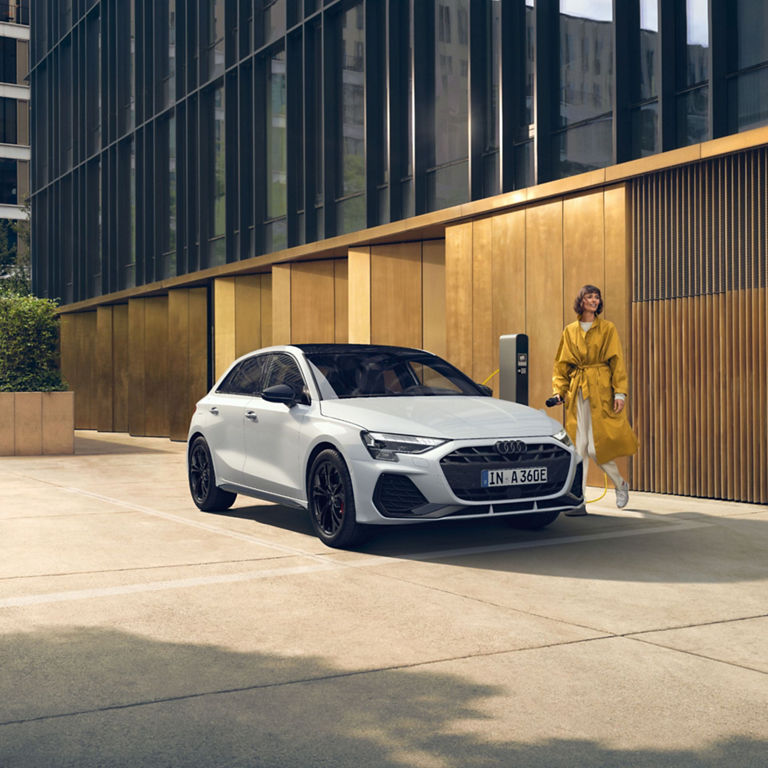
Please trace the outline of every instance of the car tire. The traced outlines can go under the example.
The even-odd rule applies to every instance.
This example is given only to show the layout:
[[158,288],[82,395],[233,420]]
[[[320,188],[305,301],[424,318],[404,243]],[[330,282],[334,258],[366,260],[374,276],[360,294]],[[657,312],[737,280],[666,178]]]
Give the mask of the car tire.
[[230,508],[236,499],[237,494],[217,488],[214,468],[209,448],[206,441],[202,436],[198,436],[193,441],[189,451],[188,466],[188,476],[191,495],[196,506],[203,511],[223,511]]
[[508,522],[513,527],[522,530],[536,530],[541,529],[549,525],[556,520],[560,513],[559,511],[550,511],[548,512],[539,512],[514,515],[508,516]]
[[307,493],[309,514],[314,531],[320,540],[328,546],[336,548],[348,548],[360,542],[364,536],[364,529],[356,520],[355,504],[351,479],[347,466],[339,453],[332,449],[325,449],[318,454],[313,461],[309,472]]

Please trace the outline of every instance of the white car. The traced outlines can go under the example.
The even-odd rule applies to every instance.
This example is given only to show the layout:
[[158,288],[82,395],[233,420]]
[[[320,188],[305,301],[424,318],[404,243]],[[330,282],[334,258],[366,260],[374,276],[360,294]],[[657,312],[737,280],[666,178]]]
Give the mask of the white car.
[[421,350],[389,346],[354,344],[303,344],[260,349],[238,359],[196,406],[188,436],[188,477],[194,503],[205,512],[230,508],[238,493],[308,510],[317,537],[331,547],[351,547],[371,525],[401,524],[427,520],[505,516],[522,528],[540,528],[554,521],[560,512],[582,506],[582,464],[561,424],[538,410],[491,397],[489,388],[480,386],[440,357]]

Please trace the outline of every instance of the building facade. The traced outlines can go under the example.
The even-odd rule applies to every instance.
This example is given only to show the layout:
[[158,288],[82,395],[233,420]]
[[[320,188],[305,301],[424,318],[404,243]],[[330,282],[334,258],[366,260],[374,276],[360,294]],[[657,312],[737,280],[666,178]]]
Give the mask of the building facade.
[[28,0],[7,0],[0,3],[0,265],[13,263],[20,248],[24,248],[24,241],[18,241],[15,223],[28,218],[27,205],[30,192],[30,130],[29,115],[30,87],[28,82],[29,66],[29,46],[30,36]]
[[768,502],[768,393],[764,377],[768,339],[766,272],[768,149],[768,8],[757,0],[32,0],[32,212],[33,276],[36,291],[62,301],[62,366],[76,393],[77,426],[183,439],[195,400],[239,353],[272,343],[346,341],[405,344],[433,349],[481,381],[496,369],[498,335],[525,331],[531,339],[531,403],[541,404],[550,390],[551,363],[562,326],[572,319],[572,297],[586,281],[604,288],[607,317],[617,324],[626,348],[632,377],[631,410],[641,447],[628,469],[634,489]]

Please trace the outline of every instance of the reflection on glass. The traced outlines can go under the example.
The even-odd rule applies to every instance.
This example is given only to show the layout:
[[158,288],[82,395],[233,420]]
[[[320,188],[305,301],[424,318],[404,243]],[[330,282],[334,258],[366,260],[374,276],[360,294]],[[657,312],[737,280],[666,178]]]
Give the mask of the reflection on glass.
[[285,51],[280,51],[271,57],[267,91],[266,117],[267,155],[267,219],[279,218],[286,215],[287,152],[286,147],[286,66]]
[[463,202],[468,199],[468,186],[467,163],[468,152],[469,16],[469,0],[438,0],[435,4],[435,30],[434,93],[434,165],[439,166],[459,162],[457,166],[440,170],[431,175],[428,191],[430,209]]
[[708,111],[708,102],[709,90],[707,85],[677,97],[677,140],[678,146],[684,146],[709,140]]
[[658,96],[657,76],[658,44],[658,13],[657,0],[640,0],[640,41],[639,52],[640,56],[639,69],[640,76],[639,87],[639,99],[644,100]]
[[[225,135],[224,94],[223,87],[219,87],[214,90],[213,107],[213,183],[211,227],[210,238],[225,236],[226,226],[225,154]],[[211,249],[211,259],[209,266],[224,263],[225,259],[224,253],[223,246],[217,246]]]
[[524,66],[525,78],[524,96],[525,100],[524,113],[524,125],[528,126],[533,123],[534,73],[535,75],[535,7],[534,0],[526,0],[525,17],[525,62]]
[[340,139],[341,153],[341,185],[338,191],[341,196],[363,192],[365,188],[365,128],[364,77],[365,38],[363,6],[359,5],[352,8],[343,15],[340,44],[341,68],[341,135]]
[[709,35],[708,18],[708,0],[686,0],[686,67],[684,73],[684,81],[681,86],[689,86],[706,81],[709,77],[708,60]]
[[515,189],[522,189],[531,186],[535,183],[534,173],[533,150],[533,141],[528,141],[514,147],[514,185]]
[[176,229],[177,225],[176,192],[176,140],[175,117],[171,116],[167,123],[167,129],[168,133],[167,140],[168,151],[167,182],[166,192],[168,204],[166,251],[163,261],[163,276],[171,276],[176,274]]
[[263,17],[263,35],[262,44],[268,43],[285,33],[286,29],[286,0],[256,0],[257,4],[262,6]]
[[561,125],[565,126],[591,119],[611,111],[613,107],[613,57],[612,0],[602,0],[598,2],[582,3],[575,0],[560,0],[560,111]]
[[593,122],[567,130],[555,136],[555,155],[558,165],[557,174],[560,178],[608,166],[612,161],[612,116],[606,116]]
[[729,81],[728,89],[730,132],[737,132],[747,130],[768,124],[768,102],[764,96],[768,91],[768,69],[763,68],[740,76]]
[[735,7],[736,21],[736,34],[737,38],[736,47],[737,53],[736,68],[741,69],[759,64],[768,61],[768,36],[765,31],[768,27],[768,4],[763,0],[732,0]]
[[659,152],[658,139],[658,102],[653,102],[632,110],[632,158],[638,158]]
[[207,4],[207,12],[202,19],[205,25],[204,34],[208,51],[207,60],[207,70],[208,78],[211,79],[223,73],[224,69],[224,0],[211,0]]

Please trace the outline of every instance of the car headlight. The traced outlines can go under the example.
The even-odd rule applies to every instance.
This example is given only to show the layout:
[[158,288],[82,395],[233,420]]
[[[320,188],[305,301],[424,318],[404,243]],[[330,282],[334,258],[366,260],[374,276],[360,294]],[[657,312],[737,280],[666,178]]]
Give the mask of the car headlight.
[[567,433],[565,429],[564,429],[552,436],[557,440],[561,442],[567,446],[572,446],[573,444]]
[[416,454],[425,452],[445,443],[448,440],[417,436],[363,431],[361,437],[363,443],[372,457],[377,460],[398,461],[397,453]]

